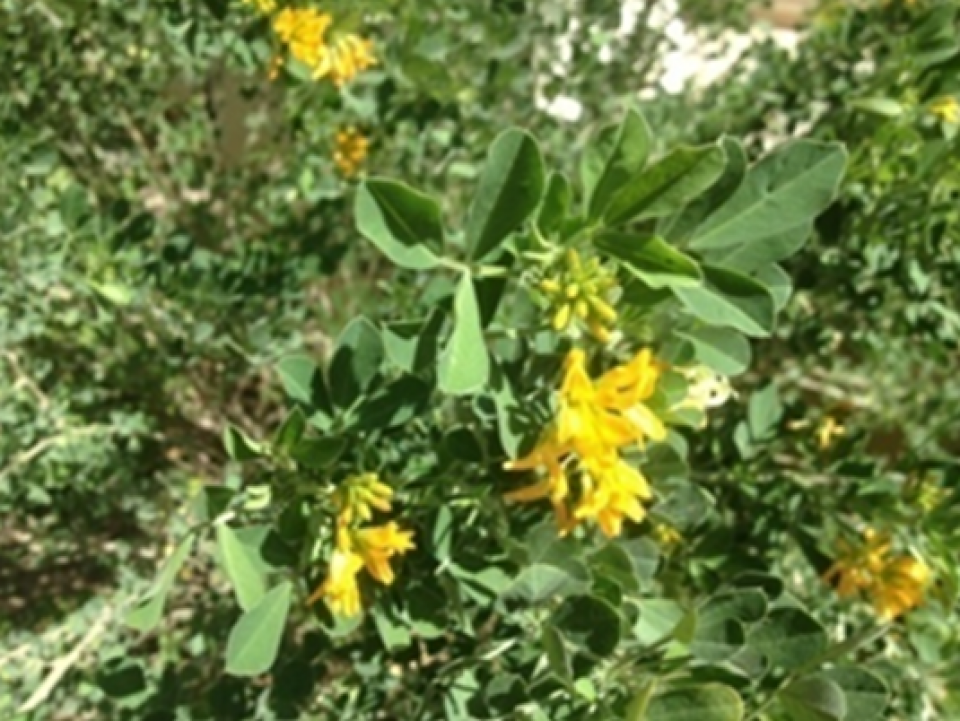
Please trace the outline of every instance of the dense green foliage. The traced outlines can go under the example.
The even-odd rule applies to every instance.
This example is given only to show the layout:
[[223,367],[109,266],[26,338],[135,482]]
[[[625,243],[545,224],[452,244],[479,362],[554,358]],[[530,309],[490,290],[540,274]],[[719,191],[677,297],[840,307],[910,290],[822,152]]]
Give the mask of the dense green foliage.
[[[941,101],[960,98],[958,1],[824,3],[794,54],[767,42],[751,46],[721,82],[672,97],[650,95],[675,36],[663,29],[673,12],[707,39],[750,24],[742,4],[642,2],[634,25],[620,3],[436,0],[321,3],[341,31],[373,38],[377,64],[341,88],[290,58],[271,79],[272,58],[289,50],[256,3],[0,0],[0,150],[0,515],[0,714],[9,719],[669,719],[949,719],[960,712],[957,624],[958,385],[953,368],[960,332],[959,127]],[[550,502],[508,503],[503,496],[536,480],[505,468],[549,434],[571,348],[585,350],[593,379],[649,346],[665,365],[642,403],[670,432],[617,452],[651,484],[646,517],[610,535],[585,521],[563,537],[549,518]],[[415,549],[393,559],[396,580],[389,587],[362,576],[363,613],[348,618],[309,598],[328,575],[343,509],[336,492],[362,472],[375,472],[394,492],[391,519],[412,532]],[[823,575],[868,526],[890,535],[896,554],[922,559],[932,577],[919,609],[878,620],[875,594],[840,599]],[[569,248],[602,264],[595,274],[621,289],[603,298],[567,288],[577,273]],[[704,367],[731,380],[736,394],[724,404],[691,404]],[[345,127],[369,139],[353,175],[334,162]],[[556,119],[542,108],[562,94],[582,104],[577,121]],[[611,321],[595,299],[616,305]],[[592,303],[578,319],[575,298]]]

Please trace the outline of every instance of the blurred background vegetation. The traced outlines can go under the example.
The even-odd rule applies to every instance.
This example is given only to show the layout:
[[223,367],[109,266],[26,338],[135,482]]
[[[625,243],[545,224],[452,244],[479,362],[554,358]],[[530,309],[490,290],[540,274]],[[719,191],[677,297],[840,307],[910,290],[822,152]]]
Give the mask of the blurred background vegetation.
[[[568,164],[589,133],[637,102],[666,142],[708,142],[724,133],[746,137],[751,154],[792,135],[843,141],[852,157],[840,199],[818,222],[815,240],[789,264],[798,289],[776,338],[754,345],[757,361],[710,437],[695,450],[730,515],[729,554],[755,557],[787,543],[798,554],[812,554],[822,517],[856,512],[909,525],[937,524],[936,544],[955,540],[960,393],[955,370],[960,323],[960,161],[956,137],[960,119],[938,109],[937,100],[960,97],[957,3],[919,0],[763,7],[741,2],[462,0],[370,1],[347,8],[375,41],[380,65],[341,92],[305,77],[295,66],[268,77],[275,46],[267,22],[251,6],[219,0],[0,0],[0,239],[0,714],[10,719],[152,719],[326,718],[342,689],[317,702],[313,684],[339,676],[320,659],[325,639],[308,630],[291,640],[287,664],[271,686],[225,677],[219,661],[233,607],[221,578],[197,561],[187,565],[163,632],[142,637],[122,627],[122,611],[151,584],[155,569],[191,519],[187,508],[200,483],[233,483],[220,433],[228,421],[257,438],[267,435],[283,416],[282,397],[269,365],[291,349],[324,355],[347,319],[364,310],[399,314],[407,296],[352,228],[352,183],[332,162],[338,131],[355,126],[371,140],[363,173],[392,175],[447,198],[446,211],[460,209],[487,146],[498,130],[515,123],[535,131],[555,164]],[[928,611],[901,630],[907,641],[889,660],[895,719],[952,718],[960,714],[957,632],[943,612]],[[713,77],[683,76],[669,94],[661,84],[684,56],[700,53],[703,68],[717,56],[730,58]],[[683,552],[703,584],[720,572],[691,542]],[[948,608],[956,601],[957,570],[944,565],[938,593]],[[797,25],[788,45],[761,29],[786,17]],[[768,413],[748,415],[755,391],[762,388]],[[766,560],[790,573],[790,553]]]

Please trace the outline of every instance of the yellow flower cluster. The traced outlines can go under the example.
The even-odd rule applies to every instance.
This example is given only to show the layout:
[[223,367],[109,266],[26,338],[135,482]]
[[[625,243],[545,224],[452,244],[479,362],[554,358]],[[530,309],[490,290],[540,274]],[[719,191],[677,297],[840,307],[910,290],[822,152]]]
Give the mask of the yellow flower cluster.
[[955,125],[960,124],[960,102],[954,96],[943,96],[933,101],[928,107],[929,112],[949,124]]
[[246,4],[254,6],[261,14],[270,14],[276,9],[277,5],[276,0],[243,0]]
[[311,8],[299,9],[285,8],[276,15],[273,21],[273,28],[278,37],[286,46],[293,57],[312,69],[314,79],[328,77],[339,87],[350,81],[360,73],[376,64],[372,42],[352,33],[344,33],[332,38],[326,37],[333,20],[330,14]]
[[358,576],[363,567],[377,581],[385,585],[393,584],[395,576],[389,561],[395,556],[402,555],[415,547],[412,541],[412,532],[403,530],[394,521],[378,526],[360,527],[361,523],[371,521],[374,511],[391,512],[392,488],[381,482],[377,474],[368,473],[347,477],[334,494],[334,502],[338,509],[335,545],[325,580],[309,599],[308,604],[324,597],[332,612],[351,617],[361,611],[361,601]]
[[576,250],[570,248],[563,256],[561,265],[554,275],[541,281],[539,287],[551,304],[553,328],[559,332],[565,331],[575,320],[581,322],[593,337],[603,343],[609,342],[613,325],[617,319],[617,313],[606,299],[616,286],[615,276],[594,257],[584,262]]
[[370,143],[369,139],[354,127],[347,127],[337,132],[335,139],[335,148],[333,154],[334,163],[343,176],[349,178],[354,177],[360,170],[367,156]]
[[875,611],[882,620],[891,620],[920,605],[923,601],[925,591],[930,581],[930,570],[923,562],[909,555],[889,556],[891,543],[889,537],[868,529],[864,535],[864,542],[855,546],[841,541],[838,559],[823,577],[828,581],[837,580],[837,593],[841,596],[850,596],[862,591],[871,599]]
[[[591,379],[586,369],[586,355],[577,348],[568,354],[558,400],[558,413],[553,423],[530,454],[504,465],[507,470],[520,471],[537,470],[544,477],[533,485],[505,494],[508,501],[525,502],[550,499],[561,534],[566,533],[584,520],[594,520],[608,538],[620,535],[625,518],[639,523],[645,516],[644,502],[652,499],[647,479],[621,457],[620,450],[636,443],[642,447],[646,439],[658,441],[665,439],[666,429],[662,421],[645,403],[654,393],[662,368],[648,349],[641,350],[628,362],[613,368],[596,380]],[[572,471],[578,495],[574,501],[568,471]]]

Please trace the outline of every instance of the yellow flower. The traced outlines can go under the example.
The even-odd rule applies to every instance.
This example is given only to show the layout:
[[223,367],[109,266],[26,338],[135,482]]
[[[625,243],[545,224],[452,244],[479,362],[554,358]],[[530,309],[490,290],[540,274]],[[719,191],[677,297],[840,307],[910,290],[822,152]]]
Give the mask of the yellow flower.
[[531,502],[547,498],[551,501],[559,531],[564,534],[572,527],[569,513],[567,509],[566,500],[569,494],[569,484],[561,459],[569,453],[569,448],[558,443],[552,433],[548,433],[545,437],[527,456],[504,464],[505,470],[516,471],[535,470],[540,473],[545,473],[545,477],[534,484],[505,494],[505,499],[514,502]]
[[933,101],[928,107],[929,112],[949,124],[960,124],[960,103],[954,96],[943,96]]
[[539,289],[550,303],[552,311],[552,326],[558,332],[563,332],[574,322],[580,322],[594,338],[605,344],[612,338],[611,328],[617,320],[618,314],[608,301],[608,297],[616,287],[616,278],[595,256],[584,263],[576,249],[569,249],[560,259],[559,266],[550,270],[551,275],[540,282]]
[[286,8],[276,15],[273,24],[274,31],[282,42],[287,46],[292,56],[312,69],[314,78],[319,79],[328,76],[339,87],[351,80],[358,74],[376,63],[372,50],[372,41],[363,39],[354,34],[344,34],[330,41],[325,37],[332,22],[330,15],[311,8],[303,9]]
[[841,555],[824,576],[828,582],[836,577],[838,596],[848,596],[863,591],[871,600],[875,611],[882,620],[890,620],[918,606],[923,602],[925,591],[930,581],[930,570],[923,562],[911,556],[889,557],[890,545],[889,537],[867,529],[864,542],[856,547],[841,541]]
[[[649,350],[643,350],[627,363],[612,369],[594,383],[586,369],[586,356],[581,349],[573,349],[567,356],[558,397],[558,413],[553,423],[529,455],[503,465],[507,471],[535,470],[542,475],[537,483],[505,494],[507,501],[528,502],[549,498],[561,533],[565,533],[583,520],[595,520],[607,536],[619,536],[625,518],[638,522],[646,516],[643,502],[653,498],[647,480],[635,469],[621,459],[619,451],[622,447],[649,438],[662,441],[667,432],[662,422],[644,403],[655,391],[661,368]],[[574,464],[579,494],[571,512],[569,501],[571,487],[567,467]]]
[[586,370],[586,356],[582,350],[574,349],[568,355],[565,362],[565,372],[559,394],[559,410],[557,418],[557,441],[560,446],[570,445],[581,457],[606,456],[637,438],[635,426],[622,415],[608,411],[601,403],[598,392]]
[[352,616],[360,613],[360,594],[357,578],[359,571],[363,568],[364,562],[361,556],[351,550],[337,548],[332,554],[326,579],[308,600],[308,604],[312,604],[320,598],[325,598],[328,606],[332,612],[346,616]]
[[338,522],[342,525],[346,525],[356,521],[369,521],[372,517],[373,508],[385,513],[391,511],[391,502],[393,495],[393,490],[381,481],[378,475],[374,473],[364,473],[350,476],[344,480],[333,494],[333,499],[339,511]]
[[611,459],[587,459],[583,460],[584,472],[581,477],[581,499],[573,513],[576,520],[594,519],[607,537],[615,537],[621,534],[624,518],[640,523],[646,515],[642,501],[649,501],[652,496],[647,480],[641,473],[619,458]]
[[922,604],[925,592],[930,580],[930,570],[923,562],[910,556],[902,556],[885,565],[881,570],[870,591],[875,611],[882,620],[891,620]]
[[335,164],[344,177],[349,178],[355,176],[363,164],[367,156],[369,147],[369,139],[354,127],[347,127],[337,133],[335,137],[335,148],[332,156]]
[[839,423],[831,416],[827,416],[822,422],[817,430],[817,439],[820,450],[826,450],[833,444],[834,438],[845,434],[846,430],[844,426]]
[[683,537],[679,530],[669,524],[663,523],[656,523],[653,528],[653,535],[657,542],[662,546],[669,548],[679,545],[683,541]]
[[314,78],[321,78],[329,75],[334,84],[339,87],[352,80],[360,73],[376,64],[376,59],[373,53],[373,42],[351,33],[345,34],[333,41],[325,50],[314,69]]
[[633,359],[626,364],[611,369],[600,378],[596,385],[598,400],[601,406],[606,409],[619,411],[633,426],[635,439],[642,445],[645,437],[661,442],[666,436],[666,429],[662,421],[643,402],[649,399],[654,393],[662,371],[662,365],[656,361],[649,349],[643,349],[636,354]]
[[839,552],[837,560],[824,576],[827,583],[837,578],[837,594],[843,597],[852,595],[871,586],[873,577],[882,569],[885,557],[890,550],[890,540],[886,534],[878,534],[872,529],[867,529],[864,533],[864,544],[852,545],[841,539],[839,543]]
[[376,580],[385,585],[391,585],[395,577],[389,561],[396,555],[402,555],[415,548],[412,539],[412,532],[401,530],[395,522],[391,522],[384,525],[358,529],[352,533],[352,538],[358,552],[367,570]]
[[276,9],[277,5],[276,0],[243,0],[246,4],[254,6],[258,11],[264,14],[270,14]]

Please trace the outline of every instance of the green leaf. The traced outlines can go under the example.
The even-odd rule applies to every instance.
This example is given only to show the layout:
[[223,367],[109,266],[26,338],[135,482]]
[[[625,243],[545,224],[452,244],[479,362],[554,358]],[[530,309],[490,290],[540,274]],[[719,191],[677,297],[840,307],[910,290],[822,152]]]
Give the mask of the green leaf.
[[404,376],[392,382],[378,392],[364,398],[358,413],[358,426],[365,430],[392,428],[408,422],[421,413],[428,403],[433,390],[430,384],[414,376]]
[[294,447],[302,437],[305,430],[307,422],[303,412],[300,407],[294,407],[274,435],[273,441],[273,445],[277,448],[283,451],[288,451]]
[[657,228],[658,233],[668,240],[673,241],[689,238],[704,220],[731,197],[741,184],[747,170],[747,158],[741,143],[735,138],[725,136],[720,141],[726,160],[724,169],[718,180],[703,194],[676,214],[659,222]]
[[650,598],[640,600],[637,604],[639,611],[639,617],[633,628],[633,632],[637,641],[644,645],[651,645],[659,643],[673,634],[686,612],[678,603],[669,599]]
[[439,350],[439,337],[446,316],[437,308],[427,319],[418,321],[389,323],[383,327],[382,337],[387,357],[395,366],[408,373],[414,373],[435,365]]
[[768,337],[773,328],[775,315],[775,306],[773,296],[767,288],[753,278],[727,269],[705,265],[701,267],[706,277],[702,287],[673,287],[672,290],[686,308],[699,319],[712,325],[732,328],[753,337]]
[[607,231],[597,236],[594,241],[600,251],[623,262],[626,269],[650,288],[698,287],[701,283],[703,276],[696,261],[668,244],[663,239],[656,237],[644,237],[626,233]]
[[657,218],[674,213],[709,188],[721,176],[725,163],[724,151],[719,146],[680,147],[631,179],[615,194],[603,215],[604,222],[609,226],[650,218]]
[[775,383],[770,383],[762,389],[752,394],[748,406],[748,424],[752,438],[756,440],[764,440],[773,434],[783,415],[783,409]]
[[378,179],[371,179],[361,183],[357,193],[355,208],[356,221],[359,232],[372,242],[392,261],[400,267],[416,270],[424,270],[436,267],[440,260],[430,248],[441,249],[443,244],[443,232],[439,205],[433,198],[418,192],[400,182]]
[[160,622],[166,601],[167,596],[172,588],[178,574],[193,548],[194,536],[190,534],[176,547],[161,569],[152,589],[146,598],[138,603],[125,617],[125,624],[143,633],[149,632]]
[[[778,693],[778,699],[792,721],[842,721],[847,715],[846,699],[842,689],[834,682],[822,677],[808,677],[793,682]],[[862,721],[858,716],[855,721]]]
[[769,238],[810,222],[827,207],[835,196],[846,165],[846,153],[840,145],[801,140],[788,144],[767,156],[751,169],[737,192],[699,227],[691,242],[691,248],[698,250],[716,249],[742,245]]
[[848,721],[874,721],[881,718],[889,701],[889,690],[884,682],[876,675],[861,668],[850,666],[840,666],[818,674],[817,678],[825,679],[834,683],[843,691],[846,701],[846,714],[844,718]]
[[482,331],[479,310],[471,276],[464,274],[458,286],[453,306],[454,326],[452,334],[439,359],[438,379],[441,390],[452,395],[463,395],[475,392],[481,389],[487,381],[490,373],[490,363]]
[[327,386],[323,374],[311,357],[303,355],[291,355],[282,359],[276,364],[275,368],[281,379],[285,392],[289,398],[310,408],[315,408],[328,413],[332,412]]
[[498,247],[507,236],[521,226],[539,205],[543,193],[544,169],[539,147],[532,136],[518,129],[510,129],[498,136],[491,146],[466,223],[466,237],[471,259],[481,259]]
[[890,98],[884,97],[866,97],[855,99],[850,102],[850,106],[854,108],[889,118],[896,118],[903,114],[904,108],[902,104]]
[[617,131],[612,150],[609,154],[595,184],[589,193],[588,214],[590,218],[597,219],[601,217],[616,193],[633,177],[643,169],[649,154],[652,139],[650,129],[642,115],[635,110],[629,109]]
[[738,653],[745,643],[745,633],[743,625],[734,618],[713,616],[703,620],[698,617],[694,635],[689,645],[691,654],[696,658],[703,661],[714,663],[729,659]]
[[329,375],[334,403],[341,408],[349,408],[356,402],[379,372],[384,356],[383,344],[377,328],[367,319],[361,316],[352,320],[341,333],[330,366]]
[[625,713],[624,721],[644,721],[647,717],[647,711],[650,703],[657,688],[656,679],[644,685],[634,696],[631,700]]
[[637,592],[641,589],[632,558],[621,545],[612,542],[605,545],[589,557],[591,570],[596,578],[610,581],[616,584],[625,592]]
[[564,564],[536,563],[523,569],[511,584],[502,594],[503,599],[509,601],[521,601],[531,604],[537,604],[549,599],[568,596],[584,592],[590,585],[590,574],[582,564],[570,558]]
[[570,661],[562,635],[549,623],[544,623],[541,629],[541,643],[544,649],[551,672],[562,682],[569,685],[572,680],[572,673]]
[[608,162],[614,151],[620,126],[615,123],[602,128],[584,149],[579,166],[580,179],[583,192],[584,204],[586,206]]
[[339,458],[346,447],[346,440],[339,437],[330,436],[318,438],[302,438],[291,451],[290,455],[293,459],[307,468],[317,470],[321,470],[331,467]]
[[251,460],[260,456],[263,450],[261,444],[251,439],[238,429],[229,423],[224,429],[224,433],[223,440],[225,449],[228,455],[232,460],[239,461]]
[[246,546],[226,523],[221,523],[216,525],[216,535],[219,551],[219,559],[234,589],[238,603],[244,611],[249,611],[259,603],[266,591],[266,583],[256,559],[257,551]]
[[409,647],[411,640],[410,631],[389,613],[376,606],[372,614],[376,628],[385,648],[390,652]]
[[572,190],[569,180],[561,173],[553,172],[550,176],[537,219],[537,225],[542,233],[549,234],[555,231],[566,219],[569,214],[572,201]]
[[644,721],[740,721],[744,715],[743,703],[739,695],[732,689],[719,683],[671,690],[654,696],[649,703],[646,714],[640,718]]
[[812,224],[808,222],[785,231],[779,231],[767,237],[757,239],[747,244],[731,246],[717,250],[704,252],[704,258],[709,263],[749,273],[757,269],[792,256],[803,247],[812,232]]
[[264,595],[259,604],[244,613],[233,627],[229,635],[226,652],[226,673],[237,676],[254,676],[262,674],[269,670],[276,658],[285,627],[291,601],[292,584],[284,582],[272,589]]
[[779,312],[785,308],[792,294],[793,286],[791,277],[781,266],[774,264],[754,270],[751,275],[768,288],[774,299],[776,311]]
[[616,611],[609,603],[596,597],[583,595],[566,599],[554,612],[551,617],[552,624],[574,645],[589,652],[595,656],[604,657],[610,655],[616,648],[620,640],[620,618]]
[[740,333],[725,328],[702,327],[691,331],[674,331],[676,335],[689,341],[693,344],[696,360],[724,376],[734,376],[744,372],[749,367],[752,357],[750,344]]
[[788,669],[795,669],[815,658],[825,650],[828,642],[826,634],[822,626],[810,615],[800,610],[791,608],[773,610],[762,623],[755,628],[748,638],[749,645],[768,658],[771,663]]

